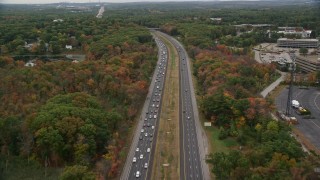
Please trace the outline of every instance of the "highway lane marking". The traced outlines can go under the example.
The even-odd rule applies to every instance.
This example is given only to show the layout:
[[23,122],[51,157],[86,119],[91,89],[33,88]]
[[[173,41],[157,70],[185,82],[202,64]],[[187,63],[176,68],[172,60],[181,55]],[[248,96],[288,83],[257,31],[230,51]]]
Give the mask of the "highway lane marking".
[[312,120],[310,121],[314,124],[319,128],[320,128],[320,126],[319,126]]
[[[182,72],[184,73],[186,77],[182,78],[182,79],[186,78],[190,80],[186,82],[183,82],[182,80],[182,84],[186,85],[190,89],[187,89],[191,91],[191,87],[189,81],[191,81],[190,77],[189,79],[190,71],[187,72]],[[178,41],[174,39],[169,36],[164,34],[165,36],[169,37],[171,41],[176,42],[178,42],[176,43],[180,45],[177,47],[181,46]],[[191,126],[191,130],[197,130],[195,129],[194,129],[196,125],[194,123],[194,120],[192,120],[193,123],[189,122],[192,124],[190,124]],[[185,57],[186,59],[186,63],[188,63],[186,66],[189,67],[189,63],[188,60],[187,56]],[[192,108],[192,104],[193,102],[191,101],[188,107],[188,108]],[[185,93],[185,95],[189,94],[188,92],[184,92],[184,91],[183,89],[183,93]],[[187,52],[183,49],[181,50],[185,53]],[[191,97],[185,100],[191,100],[189,99],[193,97]],[[192,174],[190,174],[190,177],[192,177]],[[183,57],[181,54],[180,57]],[[191,68],[187,68],[189,69]],[[198,155],[200,155],[199,153]],[[188,74],[185,74],[186,73]],[[190,134],[189,135],[190,137]]]
[[320,109],[316,102],[316,100],[320,94],[316,94],[318,95],[314,98],[314,103],[319,111],[320,111]]

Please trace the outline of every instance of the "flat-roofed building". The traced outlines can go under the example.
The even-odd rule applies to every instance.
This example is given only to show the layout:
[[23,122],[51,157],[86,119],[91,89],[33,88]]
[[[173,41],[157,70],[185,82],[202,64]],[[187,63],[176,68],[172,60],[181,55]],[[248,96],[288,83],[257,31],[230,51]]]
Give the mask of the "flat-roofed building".
[[296,56],[296,63],[302,71],[307,72],[312,72],[319,71],[320,69],[320,60],[319,56],[315,55],[309,55],[307,56]]
[[281,38],[277,40],[277,46],[280,47],[300,48],[317,48],[319,45],[319,40],[317,39],[293,39]]

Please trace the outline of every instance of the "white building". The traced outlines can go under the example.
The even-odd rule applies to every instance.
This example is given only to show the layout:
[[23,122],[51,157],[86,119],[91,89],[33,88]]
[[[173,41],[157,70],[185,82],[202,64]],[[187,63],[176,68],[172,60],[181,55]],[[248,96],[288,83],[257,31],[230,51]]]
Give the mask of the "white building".
[[210,18],[210,20],[217,22],[221,22],[222,20],[222,18]]
[[25,65],[25,67],[34,67],[35,65],[36,64],[32,61],[28,61]]
[[303,38],[310,38],[312,31],[313,30],[306,30],[301,27],[279,27],[280,31],[277,32],[280,33],[281,33],[285,35],[299,35]]
[[63,20],[61,19],[57,19],[53,20],[53,22],[63,22]]

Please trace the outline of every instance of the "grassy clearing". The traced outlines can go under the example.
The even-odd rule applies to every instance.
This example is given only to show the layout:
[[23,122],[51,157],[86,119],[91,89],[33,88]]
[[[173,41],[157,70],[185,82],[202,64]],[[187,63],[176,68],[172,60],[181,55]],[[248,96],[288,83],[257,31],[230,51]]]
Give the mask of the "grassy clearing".
[[239,145],[238,144],[235,139],[231,138],[227,138],[223,140],[220,140],[219,137],[219,129],[215,127],[204,127],[205,131],[206,131],[210,146],[211,153],[222,152],[228,152],[232,149],[229,148]]

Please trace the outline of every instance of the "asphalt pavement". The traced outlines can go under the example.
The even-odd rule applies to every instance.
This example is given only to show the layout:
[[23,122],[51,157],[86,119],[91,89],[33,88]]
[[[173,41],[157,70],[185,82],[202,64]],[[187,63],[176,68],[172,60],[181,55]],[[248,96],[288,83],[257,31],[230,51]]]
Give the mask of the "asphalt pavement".
[[205,158],[208,153],[208,144],[206,135],[201,125],[199,120],[198,109],[195,96],[191,73],[190,66],[189,58],[182,44],[172,37],[162,33],[161,34],[173,44],[177,51],[179,55],[180,71],[179,75],[180,81],[180,135],[180,179],[185,179],[189,180],[194,179],[210,179],[210,173],[209,168],[205,161]]
[[285,80],[287,73],[285,72],[277,71],[282,75],[279,78],[267,87],[260,93],[264,99],[272,90],[273,90],[283,81]]
[[168,50],[164,43],[158,38],[154,37],[159,50],[158,51],[158,60],[156,68],[153,75],[146,100],[141,114],[140,119],[133,137],[132,142],[120,179],[124,180],[131,179],[151,179],[151,174],[156,141],[158,132],[159,121],[159,117],[161,109],[161,105],[165,79],[166,75],[166,71],[168,55]]
[[[205,161],[206,156],[208,153],[208,143],[206,135],[199,120],[198,109],[196,101],[190,68],[189,59],[185,49],[183,47],[179,42],[167,34],[161,33],[161,35],[172,43],[176,49],[179,55],[180,71],[179,75],[180,81],[180,116],[179,120],[180,128],[180,179],[188,179],[210,180],[210,173],[209,168]],[[123,171],[120,178],[124,180],[131,179],[151,179],[153,159],[158,131],[162,98],[166,74],[166,70],[168,59],[168,50],[164,43],[159,38],[154,37],[159,49],[158,54],[158,62],[153,76],[148,95],[143,108],[139,123],[136,129]]]
[[[299,124],[294,126],[300,131],[300,132],[304,134],[305,137],[309,139],[309,140],[316,148],[320,150],[320,92],[317,88],[301,89],[298,87],[294,87],[293,90],[292,99],[295,100],[299,101],[300,105],[301,105],[311,111],[312,119],[307,119],[300,115],[296,113],[294,108],[291,107],[291,116],[297,117]],[[286,87],[278,96],[276,99],[276,103],[277,109],[281,111],[286,112],[287,98],[288,94],[288,90]]]

